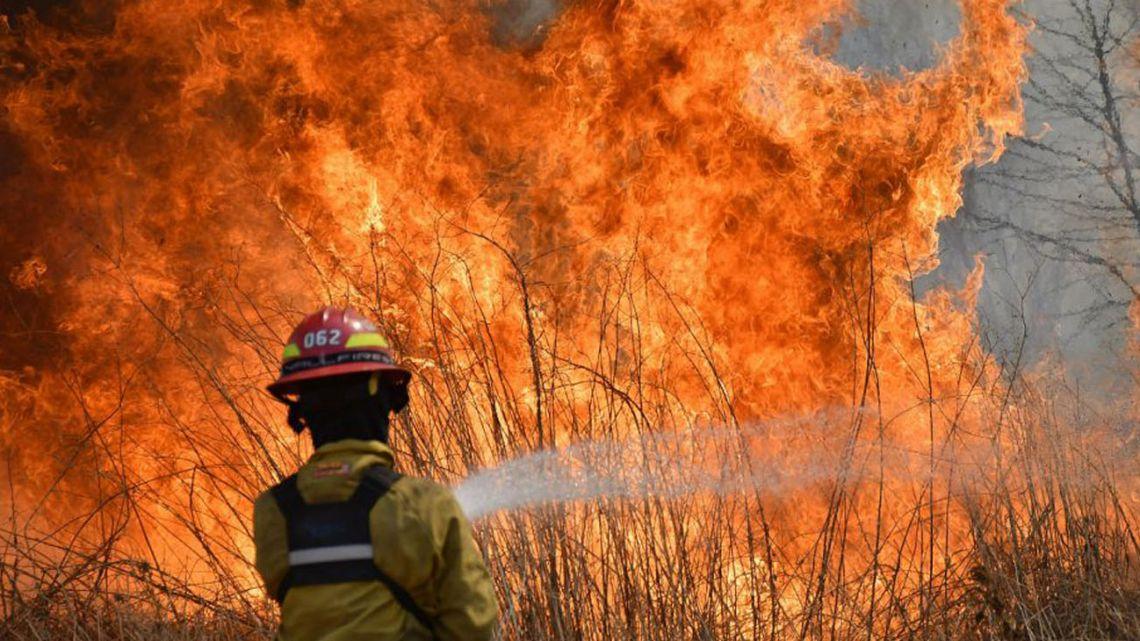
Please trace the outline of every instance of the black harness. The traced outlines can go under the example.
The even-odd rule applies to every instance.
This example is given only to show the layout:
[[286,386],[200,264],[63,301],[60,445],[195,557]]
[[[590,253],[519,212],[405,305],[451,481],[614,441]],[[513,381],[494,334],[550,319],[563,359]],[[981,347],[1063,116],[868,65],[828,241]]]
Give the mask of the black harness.
[[292,475],[270,490],[286,520],[289,557],[289,569],[273,597],[278,603],[282,603],[290,587],[376,580],[386,586],[398,603],[430,631],[432,627],[431,619],[408,592],[374,563],[369,517],[372,508],[402,476],[389,468],[378,465],[366,469],[362,475],[357,489],[346,502],[306,504],[298,490],[296,474]]

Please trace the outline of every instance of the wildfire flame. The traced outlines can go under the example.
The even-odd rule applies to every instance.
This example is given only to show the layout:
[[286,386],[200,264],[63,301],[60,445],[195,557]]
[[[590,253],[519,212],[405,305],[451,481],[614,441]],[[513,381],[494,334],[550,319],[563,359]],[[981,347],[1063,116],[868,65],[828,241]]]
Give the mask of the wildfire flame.
[[[515,42],[493,38],[494,8],[470,2],[273,1],[140,0],[11,15],[0,29],[0,241],[6,263],[0,435],[15,504],[92,541],[121,526],[132,548],[174,574],[202,566],[246,567],[248,499],[306,454],[261,388],[274,375],[279,344],[293,321],[320,302],[349,303],[377,317],[416,373],[412,409],[394,435],[406,465],[445,480],[520,452],[572,442],[851,408],[849,424],[835,433],[866,443],[887,437],[931,457],[986,412],[969,391],[996,382],[970,325],[981,265],[960,292],[936,291],[916,301],[913,280],[937,266],[937,224],[959,209],[963,169],[999,157],[1006,137],[1020,131],[1026,31],[1005,0],[963,0],[961,30],[931,69],[894,75],[838,65],[819,42],[854,7],[842,0],[587,2],[567,4],[538,34]],[[745,585],[786,561],[765,556],[753,525],[793,548],[836,509],[831,499],[806,492],[789,505],[746,503],[730,519],[748,526],[749,543],[712,532],[737,561],[727,583]],[[899,534],[898,552],[938,567],[956,551],[949,516],[936,535]],[[583,540],[604,556],[611,536],[583,518]],[[787,611],[811,606],[809,590],[780,596]],[[673,545],[700,540],[697,515]],[[851,498],[847,510],[874,506],[872,493]],[[202,553],[201,538],[215,540],[222,553]],[[939,507],[924,493],[931,525]]]

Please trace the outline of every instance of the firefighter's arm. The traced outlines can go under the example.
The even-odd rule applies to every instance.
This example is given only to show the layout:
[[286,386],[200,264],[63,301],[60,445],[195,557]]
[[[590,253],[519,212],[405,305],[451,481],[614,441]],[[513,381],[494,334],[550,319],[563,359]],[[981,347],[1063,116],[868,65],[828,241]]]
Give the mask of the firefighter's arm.
[[440,641],[484,641],[492,638],[497,622],[497,603],[491,578],[473,538],[470,524],[452,494],[444,488],[439,488],[432,514],[433,537],[440,547],[437,553],[440,560],[433,581],[438,605],[434,630]]
[[288,571],[288,550],[286,521],[271,493],[267,492],[259,497],[254,506],[254,522],[255,566],[263,581],[268,595],[272,597]]

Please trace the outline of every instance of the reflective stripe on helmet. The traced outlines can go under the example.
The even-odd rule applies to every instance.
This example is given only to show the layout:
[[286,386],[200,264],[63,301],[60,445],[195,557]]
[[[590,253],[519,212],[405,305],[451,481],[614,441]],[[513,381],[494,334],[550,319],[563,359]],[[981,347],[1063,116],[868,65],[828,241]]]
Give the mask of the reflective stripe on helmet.
[[303,549],[291,551],[288,556],[290,566],[294,566],[354,560],[365,560],[373,558],[373,547],[369,544],[351,544],[345,545]]
[[394,360],[388,353],[379,351],[348,351],[338,353],[307,358],[299,358],[291,360],[283,364],[281,370],[282,376],[316,368],[320,368],[348,363],[365,362],[372,362],[390,365],[394,365]]
[[281,360],[288,360],[293,358],[297,358],[301,356],[301,351],[298,345],[294,343],[290,343],[285,347],[283,355]]
[[349,337],[345,346],[350,349],[365,347],[374,347],[389,348],[389,341],[383,336],[377,333],[363,332],[365,333],[356,333]]

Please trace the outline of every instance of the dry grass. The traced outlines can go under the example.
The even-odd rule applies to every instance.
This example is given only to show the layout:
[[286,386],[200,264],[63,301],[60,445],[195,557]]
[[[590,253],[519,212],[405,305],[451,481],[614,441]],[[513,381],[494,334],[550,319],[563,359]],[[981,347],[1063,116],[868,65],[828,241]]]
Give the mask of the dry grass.
[[[704,493],[667,499],[611,499],[493,516],[479,524],[478,535],[500,591],[504,639],[1109,639],[1140,638],[1140,587],[1130,505],[1110,463],[1102,462],[1088,438],[1107,426],[1057,418],[1057,395],[1036,393],[1017,369],[998,372],[984,353],[963,360],[956,387],[934,389],[930,362],[917,362],[919,402],[910,409],[888,410],[872,339],[865,338],[851,377],[863,383],[852,409],[800,453],[826,455],[829,473],[787,494],[756,485],[723,495]],[[307,449],[278,427],[279,412],[257,388],[272,371],[274,355],[263,349],[293,313],[248,307],[236,281],[209,321],[225,329],[229,353],[263,366],[255,372],[208,359],[193,319],[166,315],[133,290],[138,310],[165,338],[153,364],[171,385],[156,386],[144,375],[75,386],[73,419],[86,425],[70,467],[41,494],[36,514],[14,513],[5,529],[0,581],[0,637],[7,639],[269,639],[274,609],[253,585],[248,548],[250,502],[257,492],[304,459]],[[711,340],[695,314],[631,260],[596,278],[596,352],[583,355],[531,298],[547,294],[505,250],[516,277],[515,336],[488,320],[473,289],[465,300],[454,288],[472,280],[463,259],[414,271],[426,294],[407,317],[425,319],[423,326],[406,327],[382,314],[387,271],[363,282],[331,276],[327,286],[385,321],[420,370],[412,406],[393,431],[403,467],[411,472],[453,482],[471,469],[533,450],[581,441],[634,439],[661,432],[693,436],[695,453],[706,462],[748,467],[757,448],[784,447],[794,459],[796,435],[764,441],[742,422]],[[673,341],[652,353],[643,350],[641,309],[666,309]],[[166,439],[125,438],[134,424],[160,425]],[[701,426],[733,431],[740,439],[701,444]],[[873,326],[855,313],[853,336]]]
[[[942,638],[965,639],[1140,639],[1140,588],[1134,563],[1137,547],[1129,521],[1112,485],[1087,465],[1082,452],[1064,439],[1040,429],[1024,431],[1020,450],[1008,452],[1012,469],[1030,465],[1039,468],[1021,479],[989,477],[953,498],[952,510],[968,517],[969,532],[959,541],[967,546],[936,566],[936,577],[923,576],[922,538],[887,535],[877,567],[858,560],[860,544],[843,530],[899,527],[899,523],[863,524],[850,510],[826,520],[815,542],[797,549],[790,543],[773,542],[776,572],[769,574],[762,565],[765,536],[780,540],[779,525],[757,518],[766,503],[771,517],[773,504],[763,496],[701,497],[663,501],[604,501],[597,506],[543,509],[493,518],[479,532],[502,595],[505,639],[785,639]],[[144,563],[117,559],[111,545],[102,556],[81,556],[73,550],[66,562],[27,540],[10,542],[1,572],[4,619],[0,631],[4,639],[270,639],[274,614],[257,595],[233,593],[206,599],[198,596],[218,588],[163,574]],[[746,550],[758,551],[737,578],[728,578]],[[905,527],[923,532],[921,505]],[[833,547],[828,560],[824,544],[830,532]],[[871,602],[871,581],[879,585]]]

